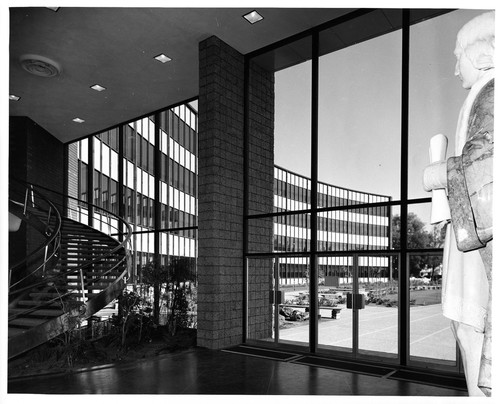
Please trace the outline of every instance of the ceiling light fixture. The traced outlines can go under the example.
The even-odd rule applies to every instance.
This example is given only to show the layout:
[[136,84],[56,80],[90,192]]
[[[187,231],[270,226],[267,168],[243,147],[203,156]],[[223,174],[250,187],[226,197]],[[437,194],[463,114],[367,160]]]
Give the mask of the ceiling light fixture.
[[96,84],[90,87],[90,88],[96,91],[100,92],[106,90],[106,88],[98,84]]
[[263,20],[263,16],[259,14],[256,10],[254,10],[242,16],[251,24],[255,24],[255,23],[260,21]]
[[48,58],[43,56],[30,54],[26,54],[21,56],[19,60],[23,69],[32,74],[42,77],[53,77],[59,75],[62,69],[60,65],[56,62]]
[[171,61],[172,59],[166,55],[162,53],[153,58],[162,63],[165,63]]
[[20,100],[21,97],[17,96],[13,94],[10,94],[9,96],[9,100],[13,101],[17,101]]
[[84,119],[79,118],[75,118],[74,117],[73,122],[81,124],[80,123],[86,122],[83,120]]

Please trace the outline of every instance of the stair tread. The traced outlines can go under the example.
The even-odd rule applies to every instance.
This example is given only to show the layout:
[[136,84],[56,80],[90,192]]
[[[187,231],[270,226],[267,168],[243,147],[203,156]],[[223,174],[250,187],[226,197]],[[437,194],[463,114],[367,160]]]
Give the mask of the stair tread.
[[[51,266],[51,270],[46,272],[47,276],[59,276],[63,277],[55,282],[64,284],[64,286],[57,286],[58,290],[49,285],[36,289],[15,303],[13,308],[8,310],[9,317],[17,317],[9,321],[8,333],[9,341],[9,356],[12,344],[17,344],[26,338],[23,334],[31,328],[37,327],[37,344],[42,342],[44,330],[53,325],[49,322],[63,314],[60,298],[64,294],[71,290],[68,300],[83,301],[94,299],[103,291],[110,287],[127,269],[125,263],[119,264],[126,257],[126,249],[122,247],[109,254],[120,245],[120,241],[105,232],[114,232],[111,226],[104,226],[105,233],[72,219],[61,217],[60,243],[57,264]],[[86,283],[84,291],[79,291],[80,274],[79,267],[84,267],[82,269]],[[42,221],[47,218],[40,212],[29,212],[34,217],[39,217]],[[52,229],[56,223],[55,218],[51,218],[49,222]],[[71,271],[76,273],[67,274]]]
[[8,337],[9,339],[25,332],[27,330],[24,328],[20,328],[8,326]]
[[11,325],[21,327],[25,327],[27,328],[34,327],[43,323],[47,321],[47,319],[31,318],[18,318],[11,321],[9,321],[9,326]]
[[[17,302],[17,307],[22,307],[29,308],[27,307],[37,306],[46,303],[46,301],[36,300],[21,300]],[[44,307],[56,307],[60,308],[60,303],[58,302],[53,302],[49,304],[45,304]]]
[[[41,317],[39,316],[48,317],[57,317],[64,313],[60,306],[57,310],[56,308],[52,309],[38,309],[26,314],[24,314],[22,318],[31,317]],[[29,309],[27,308],[14,308],[8,310],[8,315],[10,316],[16,314],[20,314]]]

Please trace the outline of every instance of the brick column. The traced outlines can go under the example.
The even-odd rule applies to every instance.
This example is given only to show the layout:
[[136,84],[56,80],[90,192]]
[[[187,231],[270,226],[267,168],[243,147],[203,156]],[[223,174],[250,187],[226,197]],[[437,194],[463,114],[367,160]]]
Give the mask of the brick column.
[[[244,57],[219,39],[212,37],[200,43],[199,110],[199,160],[198,225],[199,229],[198,262],[198,345],[215,350],[243,342],[243,323],[245,314],[243,310],[243,280],[244,154]],[[249,188],[250,211],[273,212],[273,133],[274,111],[274,76],[255,67],[250,69],[249,130],[249,176],[251,184]],[[267,220],[264,229],[253,226],[250,242],[269,251],[272,241],[272,221]],[[271,316],[269,310],[257,310],[252,304],[251,313],[260,313],[261,337],[270,335]],[[270,272],[264,271],[262,278],[257,281],[262,285],[259,289],[265,309],[269,308]]]
[[[248,204],[249,214],[268,214],[273,212],[274,158],[274,74],[265,70],[255,63],[250,63],[249,69],[248,112],[248,156],[249,160],[248,181]],[[260,339],[271,338],[272,334],[273,316],[270,294],[273,289],[272,283],[273,277],[273,264],[270,258],[259,259],[251,258],[248,264],[248,339]],[[248,224],[248,244],[249,252],[273,252],[273,218],[250,220]]]
[[198,345],[214,349],[242,343],[243,259],[243,205],[244,167],[243,163],[244,149],[244,57],[214,36],[200,43],[199,78],[199,175],[198,224],[199,228],[198,267]]

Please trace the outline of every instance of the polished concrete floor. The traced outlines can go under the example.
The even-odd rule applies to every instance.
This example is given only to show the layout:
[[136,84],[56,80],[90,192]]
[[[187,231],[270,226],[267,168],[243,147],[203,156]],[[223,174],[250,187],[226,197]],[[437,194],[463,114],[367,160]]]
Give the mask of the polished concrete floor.
[[190,350],[143,361],[76,372],[69,374],[59,374],[11,379],[8,382],[8,396],[14,397],[18,394],[205,394],[228,395],[358,395],[381,396],[464,396],[467,392],[380,377],[323,368],[296,363],[199,348]]

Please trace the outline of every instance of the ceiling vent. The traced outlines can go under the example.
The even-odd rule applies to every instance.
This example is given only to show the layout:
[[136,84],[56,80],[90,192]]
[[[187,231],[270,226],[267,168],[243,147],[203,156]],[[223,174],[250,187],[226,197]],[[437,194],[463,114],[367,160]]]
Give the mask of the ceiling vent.
[[61,71],[60,65],[56,62],[48,58],[42,56],[29,54],[30,55],[24,55],[20,57],[20,62],[23,69],[32,74],[42,77],[53,77],[58,75]]

